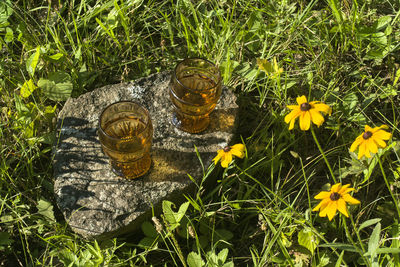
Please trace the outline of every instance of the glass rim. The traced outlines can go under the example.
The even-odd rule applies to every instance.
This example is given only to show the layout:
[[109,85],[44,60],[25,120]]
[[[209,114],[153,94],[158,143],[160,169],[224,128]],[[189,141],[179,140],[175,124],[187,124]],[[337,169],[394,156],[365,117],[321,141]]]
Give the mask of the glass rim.
[[[118,104],[125,103],[134,104],[140,107],[144,111],[147,118],[147,120],[145,123],[145,128],[138,133],[137,135],[139,135],[146,131],[148,128],[151,122],[151,120],[149,112],[143,105],[138,102],[130,100],[123,100],[115,102],[111,104],[110,104],[103,109],[99,117],[98,122],[98,127],[99,131],[107,137],[113,140],[123,140],[120,138],[119,138],[111,136],[105,132],[101,126],[102,118],[105,111],[113,106]],[[136,139],[136,137],[134,137],[130,138],[124,139],[128,141]]]
[[201,60],[206,62],[207,63],[212,65],[218,72],[218,79],[215,86],[212,87],[207,90],[207,91],[213,89],[217,87],[221,84],[222,80],[221,72],[220,71],[216,64],[206,59],[198,57],[193,57],[195,58],[186,58],[177,63],[177,64],[174,69],[173,74],[173,76],[175,79],[181,86],[190,91],[199,92],[204,91],[202,90],[197,90],[186,86],[182,84],[180,80],[177,78],[176,73],[177,69],[179,66],[181,64],[186,61],[195,60]]

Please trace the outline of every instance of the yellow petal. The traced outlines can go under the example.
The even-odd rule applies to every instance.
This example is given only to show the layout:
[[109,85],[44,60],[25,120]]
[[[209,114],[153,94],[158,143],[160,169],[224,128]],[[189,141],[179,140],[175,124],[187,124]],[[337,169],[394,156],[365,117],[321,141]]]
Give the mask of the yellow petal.
[[365,149],[365,152],[364,153],[367,158],[371,158],[370,149],[369,145],[368,144],[368,139],[365,143],[364,141],[362,145],[364,145]]
[[325,104],[321,103],[315,103],[317,104],[313,104],[313,106],[316,110],[324,113],[327,114],[331,115],[332,111],[331,107]]
[[314,199],[322,199],[329,198],[331,194],[332,193],[327,191],[323,191],[319,193],[315,196],[314,195]]
[[339,193],[341,195],[343,191],[347,189],[350,185],[351,184],[347,184],[342,186],[341,186],[337,193]]
[[326,207],[328,219],[331,221],[334,216],[335,216],[337,209],[337,201],[331,201],[327,207]]
[[348,194],[344,194],[342,197],[343,200],[348,203],[353,204],[359,204],[362,203],[358,200],[354,198],[350,195]]
[[381,130],[382,129],[386,129],[390,128],[386,125],[382,125],[378,127],[375,127],[372,129],[371,130],[372,133],[374,133]]
[[356,138],[356,139],[352,144],[350,148],[350,151],[353,152],[357,149],[357,148],[362,142],[364,140],[362,136],[364,134],[361,134],[361,135]]
[[304,131],[309,130],[311,122],[311,117],[309,112],[307,110],[306,112],[302,112],[300,116],[300,129]]
[[307,102],[307,100],[306,96],[302,95],[302,96],[296,98],[296,102],[297,100],[298,105],[300,105]]
[[369,127],[371,126],[365,125],[365,132],[369,131],[372,132],[374,131],[373,128]]
[[218,152],[216,153],[218,153],[216,157],[213,159],[214,163],[214,164],[218,164],[217,163],[221,158],[224,153],[224,151],[222,150],[218,150]]
[[374,133],[373,132],[373,137],[379,139],[385,140],[389,140],[391,137],[391,133],[389,133],[383,130],[380,130],[378,131]]
[[312,211],[318,211],[319,209],[323,209],[327,206],[330,201],[330,199],[324,199],[315,207],[314,207]]
[[[289,130],[292,130],[294,128],[294,124],[296,119],[295,118],[291,120],[289,126]],[[300,115],[300,113],[297,114]],[[297,115],[296,118],[298,117]]]
[[366,146],[365,142],[362,142],[359,147],[358,158],[359,159],[361,159],[365,154]]
[[242,152],[246,151],[245,150],[245,145],[240,143],[238,144],[234,144],[236,145],[231,146],[231,149],[238,150]]
[[244,157],[244,153],[242,151],[234,149],[231,149],[231,151],[232,155],[238,157],[238,158],[242,158]]
[[378,149],[378,148],[375,142],[372,138],[368,138],[370,139],[366,140],[367,142],[367,144],[366,144],[370,152],[371,151],[373,153],[377,153]]
[[292,120],[296,118],[300,115],[301,112],[299,108],[297,107],[298,108],[293,110],[288,114],[286,115],[284,119],[285,123],[289,123]]
[[330,191],[331,193],[335,192],[338,193],[341,188],[341,183],[338,183],[332,186]]
[[347,192],[353,191],[355,189],[353,188],[349,188],[350,184],[345,184],[347,185],[342,186],[338,192],[341,196],[342,195],[346,193]]
[[230,151],[225,153],[223,159],[222,157],[221,165],[223,168],[227,168],[229,164],[232,160],[232,154]]
[[318,126],[318,127],[323,124],[324,120],[324,118],[320,113],[320,112],[314,109],[310,109],[309,111],[310,113],[312,122]]
[[298,109],[299,109],[299,105],[288,105],[286,106],[287,108],[292,110],[297,108]]
[[347,217],[349,217],[346,205],[346,203],[343,199],[339,199],[337,202],[337,206],[339,211],[340,212],[346,216]]
[[381,148],[385,148],[387,146],[386,142],[379,138],[378,138],[374,135],[369,138],[376,142],[377,146]]

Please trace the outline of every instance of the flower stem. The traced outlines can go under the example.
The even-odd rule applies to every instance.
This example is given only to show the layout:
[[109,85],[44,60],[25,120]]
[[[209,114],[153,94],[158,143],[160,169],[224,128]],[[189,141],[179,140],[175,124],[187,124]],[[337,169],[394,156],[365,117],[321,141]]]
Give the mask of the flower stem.
[[337,183],[333,172],[329,162],[328,161],[325,154],[320,145],[317,138],[312,125],[311,126],[311,132],[313,136],[315,142],[319,150],[322,155],[325,162],[329,170],[331,175],[334,182]]
[[[365,258],[364,253],[364,249],[361,243],[361,251],[360,249],[356,244],[351,236],[351,234],[348,228],[345,217],[343,215],[342,217],[342,222],[344,226],[346,234],[346,235],[350,241],[353,246],[361,256],[364,260],[367,266],[370,266],[369,261]],[[354,226],[354,222],[352,220],[353,226],[354,228]],[[353,229],[357,232],[355,228]]]
[[302,168],[302,171],[306,186],[308,199],[308,203],[310,212],[310,222],[312,226],[312,212],[311,199],[310,195],[309,186],[306,174],[304,168],[303,163],[301,157],[299,157]]
[[399,206],[397,200],[392,191],[390,187],[390,185],[388,181],[384,170],[383,167],[382,163],[379,156],[377,155],[376,155],[378,159],[379,164],[384,180],[390,194],[396,207],[397,212],[398,214],[399,220],[400,218],[400,211]]

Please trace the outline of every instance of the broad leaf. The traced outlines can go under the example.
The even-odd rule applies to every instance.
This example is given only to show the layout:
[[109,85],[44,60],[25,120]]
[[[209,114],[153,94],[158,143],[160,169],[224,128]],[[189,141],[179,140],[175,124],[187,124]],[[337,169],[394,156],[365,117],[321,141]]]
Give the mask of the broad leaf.
[[20,93],[20,95],[24,98],[25,98],[29,97],[32,93],[37,87],[33,82],[33,80],[31,79],[27,81],[26,81],[21,88]]
[[33,76],[35,72],[36,68],[40,58],[40,47],[39,45],[36,49],[35,53],[32,54],[28,59],[26,63],[26,69],[31,76]]
[[187,263],[189,267],[201,267],[205,265],[205,264],[200,255],[195,252],[190,252],[188,255],[187,259]]
[[298,233],[298,243],[302,246],[306,248],[313,254],[317,246],[318,246],[319,240],[313,233],[310,228],[305,228]]
[[73,87],[69,74],[62,72],[56,72],[51,74],[47,79],[40,79],[38,82],[38,86],[43,89],[44,94],[52,100],[57,101],[65,101],[70,97]]
[[44,216],[51,221],[55,221],[55,219],[53,209],[53,205],[49,202],[43,199],[40,199],[36,207],[38,209],[38,213]]
[[371,219],[364,222],[359,226],[358,231],[361,231],[362,229],[375,224],[381,221],[381,219],[379,218],[373,218],[375,219]]
[[1,1],[0,2],[0,24],[6,24],[8,18],[12,15],[13,11],[11,1],[9,0],[3,0]]
[[379,246],[380,235],[381,229],[381,224],[379,223],[378,222],[374,229],[370,237],[368,244],[368,253],[371,253],[369,254],[374,255]]
[[165,217],[165,218],[170,225],[171,229],[172,230],[179,226],[179,223],[185,214],[187,209],[189,205],[189,201],[182,204],[177,212],[172,211],[172,207],[173,203],[169,201],[163,201],[162,205],[163,213]]

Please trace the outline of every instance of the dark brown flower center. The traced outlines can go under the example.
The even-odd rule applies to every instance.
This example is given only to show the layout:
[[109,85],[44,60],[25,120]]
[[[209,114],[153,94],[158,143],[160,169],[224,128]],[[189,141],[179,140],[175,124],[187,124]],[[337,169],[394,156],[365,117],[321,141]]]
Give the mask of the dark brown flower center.
[[307,102],[303,103],[300,105],[301,112],[302,111],[307,111],[311,109],[311,105]]
[[340,195],[339,193],[335,192],[330,195],[330,199],[333,201],[335,201],[339,200],[341,196]]
[[365,133],[364,131],[363,137],[362,135],[363,139],[367,140],[368,139],[372,136],[372,132],[368,131],[366,131]]
[[226,146],[223,150],[224,152],[228,152],[232,149],[231,148],[230,146]]

